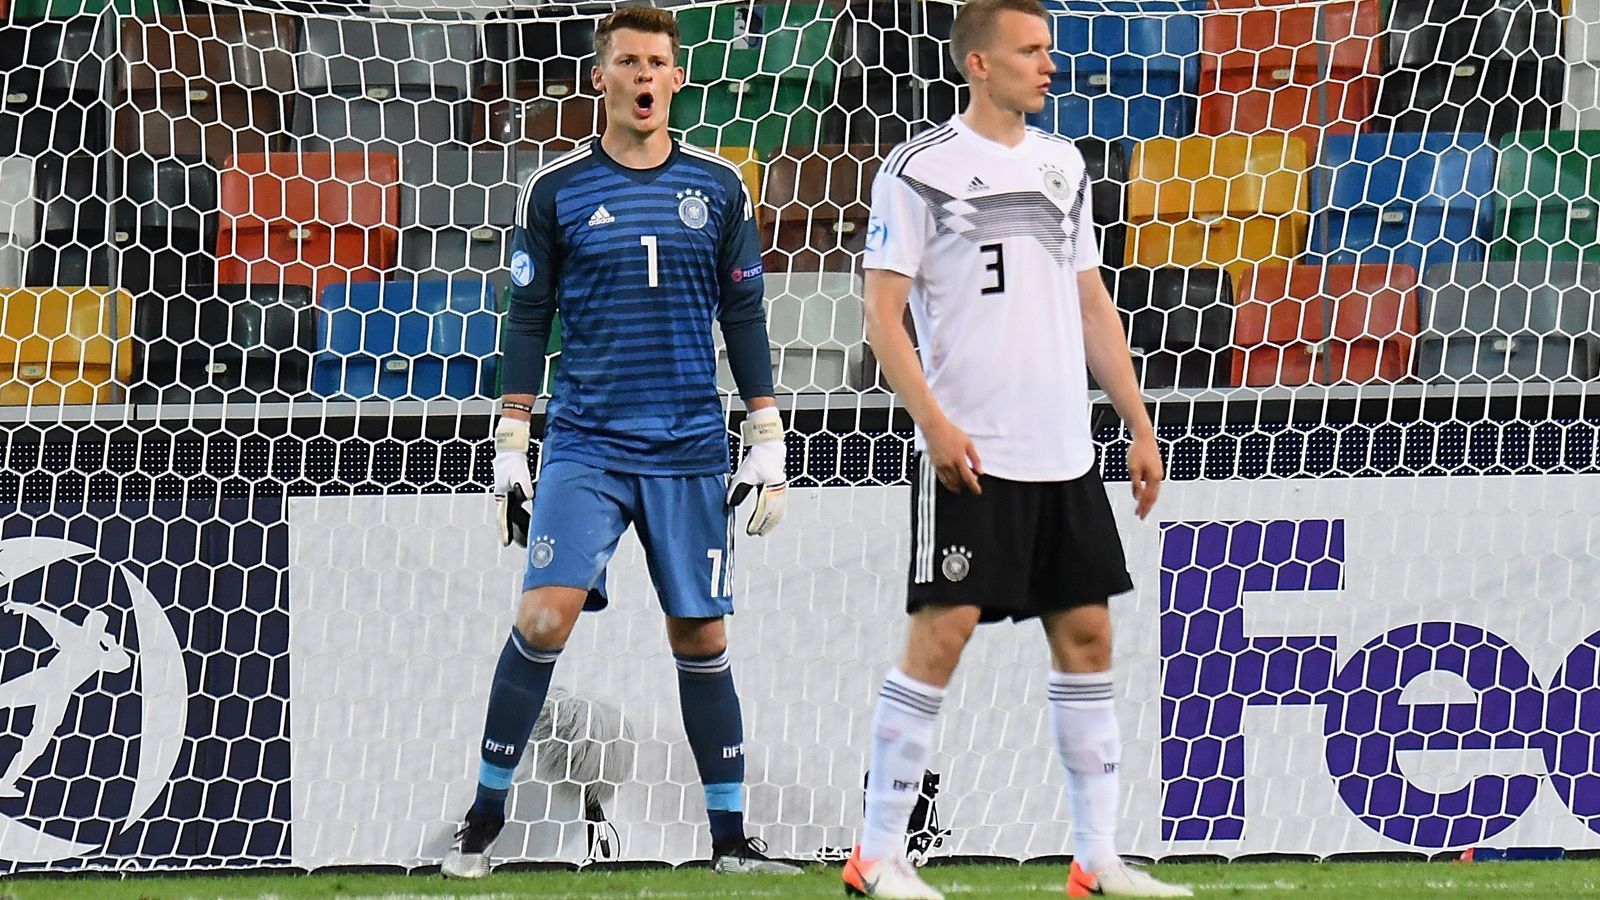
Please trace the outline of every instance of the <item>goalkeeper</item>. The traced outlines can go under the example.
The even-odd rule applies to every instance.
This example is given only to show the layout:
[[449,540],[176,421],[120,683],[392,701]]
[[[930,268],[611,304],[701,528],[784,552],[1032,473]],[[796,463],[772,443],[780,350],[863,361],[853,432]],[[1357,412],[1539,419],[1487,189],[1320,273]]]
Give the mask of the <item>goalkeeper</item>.
[[[684,726],[704,789],[716,872],[798,872],[798,868],[765,858],[762,841],[746,837],[742,815],[744,762],[742,718],[728,659],[723,617],[733,611],[733,510],[749,492],[756,494],[746,533],[765,536],[783,517],[786,487],[783,429],[773,395],[759,248],[751,201],[737,166],[672,138],[667,129],[671,101],[683,82],[676,23],[670,12],[634,6],[610,14],[596,26],[593,87],[603,95],[607,121],[604,134],[534,172],[521,191],[510,262],[513,294],[504,330],[503,411],[495,432],[494,486],[504,542],[528,546],[522,600],[493,677],[482,744],[477,796],[442,867],[448,876],[477,877],[488,874],[511,780],[550,685],[552,672],[581,612],[606,606],[605,569],[625,529],[634,524],[662,607],[676,665]],[[558,307],[563,321],[563,353],[546,418],[541,476],[529,520],[522,501],[535,495],[528,462],[531,406],[543,380],[545,344]],[[729,486],[725,414],[716,383],[713,322],[721,326],[732,371],[747,411],[742,432],[749,451]]]

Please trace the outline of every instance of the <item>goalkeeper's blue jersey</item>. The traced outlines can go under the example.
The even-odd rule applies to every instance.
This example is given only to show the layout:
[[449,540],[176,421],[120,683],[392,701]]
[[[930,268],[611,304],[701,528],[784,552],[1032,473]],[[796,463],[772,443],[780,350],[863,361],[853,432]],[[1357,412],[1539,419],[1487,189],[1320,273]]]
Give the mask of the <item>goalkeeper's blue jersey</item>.
[[[700,475],[727,472],[728,449],[723,406],[716,384],[717,362],[712,326],[756,316],[764,320],[760,251],[752,206],[739,169],[720,157],[676,142],[665,164],[649,170],[628,169],[613,161],[595,140],[535,172],[522,190],[511,257],[513,323],[560,311],[563,345],[546,418],[544,461],[571,460],[612,471],[659,475]],[[529,365],[507,366],[502,382],[506,393],[537,393],[540,374]]]

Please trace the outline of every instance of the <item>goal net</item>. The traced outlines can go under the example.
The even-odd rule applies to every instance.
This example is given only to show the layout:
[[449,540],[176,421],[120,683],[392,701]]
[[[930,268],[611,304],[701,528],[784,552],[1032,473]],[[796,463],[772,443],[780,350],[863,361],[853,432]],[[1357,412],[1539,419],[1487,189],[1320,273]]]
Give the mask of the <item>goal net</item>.
[[[503,5],[486,0],[200,3],[166,0],[13,0],[0,40],[0,871],[436,864],[472,795],[487,686],[520,586],[523,556],[497,546],[488,491],[509,227],[528,174],[603,128],[604,106],[590,78],[595,24],[610,5]],[[1596,420],[1586,398],[1600,373],[1600,79],[1600,3],[1595,0],[1048,0],[1055,70],[1036,128],[1073,139],[1088,163],[1103,264],[1161,440],[1170,480],[1150,521],[1134,519],[1126,494],[1128,434],[1097,389],[1092,421],[1137,590],[1114,600],[1124,791],[1120,846],[1141,857],[1457,853],[1476,846],[1600,847],[1600,614],[1595,611]],[[670,107],[676,134],[739,165],[758,211],[777,398],[789,423],[790,513],[774,535],[739,541],[730,648],[744,711],[748,826],[778,857],[840,859],[859,825],[873,697],[903,638],[912,431],[863,339],[862,268],[872,178],[893,145],[956,114],[967,94],[947,51],[956,5],[938,0],[766,0],[676,6],[687,82]],[[501,859],[558,865],[706,859],[710,841],[645,559],[629,536],[608,570],[613,608],[581,620],[514,788]],[[909,847],[916,859],[1042,859],[1070,852],[1072,825],[1044,705],[1048,656],[1034,626],[980,632],[953,685]],[[723,360],[732,454],[742,411]]]

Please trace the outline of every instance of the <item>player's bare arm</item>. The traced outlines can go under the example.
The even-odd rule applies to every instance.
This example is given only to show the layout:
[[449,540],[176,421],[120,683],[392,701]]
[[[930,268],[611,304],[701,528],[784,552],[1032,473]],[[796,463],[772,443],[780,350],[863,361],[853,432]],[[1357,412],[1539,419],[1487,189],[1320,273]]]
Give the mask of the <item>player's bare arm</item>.
[[927,382],[915,349],[903,325],[913,279],[901,273],[879,269],[868,269],[865,274],[865,320],[868,341],[889,384],[923,432],[927,455],[943,485],[950,490],[960,492],[964,486],[976,494],[982,493],[978,476],[982,474],[982,466],[973,441],[965,432],[949,420],[940,409]]
[[1153,426],[1146,410],[1133,367],[1129,347],[1113,302],[1102,281],[1099,272],[1093,269],[1078,273],[1086,358],[1089,368],[1132,434],[1133,441],[1128,453],[1128,463],[1132,492],[1137,504],[1136,513],[1143,520],[1157,501],[1164,470]]

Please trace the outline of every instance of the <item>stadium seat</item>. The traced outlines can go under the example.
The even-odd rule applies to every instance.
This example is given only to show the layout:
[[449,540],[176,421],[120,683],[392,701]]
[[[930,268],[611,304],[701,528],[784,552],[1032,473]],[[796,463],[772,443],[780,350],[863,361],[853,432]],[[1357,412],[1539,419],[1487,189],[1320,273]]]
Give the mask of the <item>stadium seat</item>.
[[1251,269],[1239,280],[1231,374],[1234,384],[1252,386],[1351,383],[1394,383],[1410,378],[1413,341],[1418,331],[1417,271],[1409,265],[1278,266]]
[[304,51],[298,57],[299,88],[304,95],[295,101],[292,131],[306,150],[393,152],[408,144],[465,147],[472,123],[470,97],[483,80],[482,51],[478,24],[469,21],[383,20],[310,16],[304,20]]
[[35,166],[35,186],[39,212],[39,241],[26,256],[25,285],[43,287],[60,285],[111,284],[111,244],[108,232],[110,198],[119,191],[117,162],[110,154],[61,156],[48,154],[38,157]]
[[851,271],[864,246],[870,203],[870,186],[881,162],[873,145],[832,145],[813,148],[805,146],[793,147],[767,160],[763,202],[769,211],[762,215],[764,265],[769,272],[796,271]]
[[1600,333],[1596,332],[1595,311],[1600,305],[1600,265],[1550,261],[1529,263],[1501,262],[1433,267],[1425,273],[1422,294],[1423,331],[1419,338],[1418,375],[1427,381],[1482,381],[1547,382],[1600,378]]
[[1509,132],[1553,128],[1564,93],[1565,65],[1560,59],[1561,12],[1553,0],[1393,0],[1387,37],[1385,72],[1380,84],[1373,130],[1467,132],[1486,132],[1494,140]]
[[509,87],[509,96],[498,96],[502,86],[488,85],[480,92],[473,132],[476,146],[483,148],[503,148],[551,152],[570,149],[604,131],[606,120],[602,98],[579,88],[581,83],[553,81],[549,82],[519,82]]
[[316,349],[317,314],[309,289],[301,286],[227,284],[211,292],[162,291],[139,298],[134,311],[134,334],[144,366],[129,395],[135,403],[203,403],[233,401],[286,401],[307,392],[312,355]]
[[950,5],[899,0],[855,0],[840,15],[835,25],[833,57],[839,61],[836,107],[824,114],[822,140],[828,144],[870,143],[886,149],[918,132],[948,120],[958,110],[963,81],[948,54],[947,43],[956,8]]
[[118,284],[140,298],[152,290],[164,293],[185,289],[208,291],[215,282],[218,202],[217,173],[204,158],[195,156],[155,160],[143,155],[120,160],[121,187],[116,204],[116,227],[114,237],[119,265]]
[[1596,221],[1600,214],[1600,131],[1558,131],[1509,134],[1500,142],[1494,204],[1495,237],[1489,257],[1494,260],[1550,260],[1600,262],[1600,239]]
[[24,258],[37,241],[37,204],[34,185],[34,160],[25,156],[14,156],[0,159],[0,231],[0,287],[16,287],[22,285]]
[[1565,61],[1567,66],[1565,86],[1566,93],[1559,127],[1569,130],[1600,128],[1600,0],[1571,0],[1571,8],[1565,19]]
[[[781,392],[810,393],[863,387],[864,315],[861,277],[848,273],[826,272],[791,272],[765,275],[764,282],[775,389]],[[718,349],[718,384],[723,390],[738,391],[727,360],[720,329],[715,329],[714,340]]]
[[1131,161],[1128,195],[1130,233],[1127,264],[1151,268],[1218,265],[1235,275],[1249,267],[1275,261],[1286,264],[1304,251],[1308,224],[1306,180],[1307,160],[1304,143],[1296,136],[1262,135],[1246,136],[1199,136],[1182,139],[1157,138],[1137,145]]
[[396,264],[398,238],[398,160],[393,154],[321,153],[242,154],[230,160],[221,174],[218,250],[218,283],[297,284],[310,287],[315,297],[330,284],[378,279]]
[[11,13],[18,18],[45,18],[62,19],[81,16],[96,17],[108,7],[114,7],[116,13],[122,16],[150,17],[177,14],[180,10],[180,0],[103,0],[18,0]]
[[300,37],[295,17],[246,13],[224,7],[214,7],[205,14],[148,19],[126,19],[122,25],[122,51],[128,67],[117,119],[117,143],[119,151],[161,157],[172,155],[203,155],[218,167],[231,155],[278,150],[295,86],[294,53]]
[[318,321],[318,351],[314,359],[311,383],[312,392],[325,398],[464,399],[487,397],[496,380],[499,318],[491,285],[485,280],[456,279],[450,280],[405,281],[331,286],[321,297],[322,316]]
[[1323,144],[1322,166],[1312,177],[1313,207],[1318,210],[1306,248],[1311,257],[1333,263],[1398,263],[1423,271],[1435,264],[1454,260],[1483,261],[1492,229],[1495,151],[1483,133],[1395,133],[1330,136]]
[[1326,135],[1367,131],[1382,67],[1378,0],[1346,0],[1325,5],[1294,5],[1292,0],[1263,4],[1256,0],[1211,0],[1212,9],[1226,11],[1205,16],[1202,27],[1202,52],[1199,65],[1199,132],[1206,134],[1289,132],[1302,138],[1314,159],[1319,141]]
[[460,278],[479,281],[505,269],[511,225],[519,213],[516,208],[520,186],[516,178],[516,154],[506,151],[469,151],[411,148],[401,157],[400,239],[400,268],[409,279]]
[[114,76],[108,63],[115,55],[115,35],[109,19],[86,16],[69,19],[28,19],[16,10],[10,23],[0,28],[0,67],[5,103],[0,106],[0,156],[15,155],[98,153],[108,148],[110,84]]
[[834,104],[837,65],[828,55],[835,14],[831,7],[807,2],[684,7],[678,14],[688,84],[672,100],[671,124],[685,133],[685,140],[700,146],[751,146],[766,157],[785,145],[817,143],[820,111]]
[[1086,137],[1074,141],[1085,159],[1092,182],[1091,193],[1096,234],[1106,272],[1122,267],[1125,258],[1127,229],[1125,203],[1126,199],[1127,161],[1122,142]]
[[132,298],[125,292],[103,287],[21,288],[0,292],[0,405],[52,405],[120,402],[134,365],[130,334]]
[[1128,268],[1116,273],[1110,292],[1128,324],[1129,342],[1136,371],[1144,388],[1215,388],[1230,385],[1230,350],[1234,325],[1233,281],[1220,269],[1195,267],[1150,269]]
[[1191,14],[1205,9],[1204,0],[1177,0],[1144,4],[1130,8],[1153,15],[1133,15],[1095,0],[1051,0],[1045,4],[1052,13],[1054,35],[1052,92],[1042,112],[1030,117],[1030,123],[1045,130],[1073,137],[1087,136],[1138,141],[1160,136],[1181,137],[1194,134],[1200,16]]
[[596,18],[588,15],[573,16],[574,8],[568,4],[547,7],[499,9],[490,14],[483,25],[484,45],[487,62],[486,83],[508,86],[522,82],[541,83],[547,82],[587,83],[593,62]]

